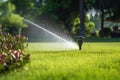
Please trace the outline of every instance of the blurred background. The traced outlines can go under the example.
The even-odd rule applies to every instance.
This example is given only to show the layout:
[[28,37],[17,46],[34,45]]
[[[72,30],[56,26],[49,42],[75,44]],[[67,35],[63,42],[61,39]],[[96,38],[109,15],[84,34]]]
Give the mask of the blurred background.
[[[54,33],[68,40],[71,40],[71,36],[73,40],[77,40],[75,36],[80,35],[80,30],[81,32],[82,27],[84,27],[84,31],[86,39],[86,41],[102,41],[100,40],[107,41],[120,41],[120,14],[119,16],[120,11],[119,0],[0,0],[0,25],[4,33],[6,33],[8,32],[13,35],[20,34],[28,37],[29,39],[29,41],[40,41],[44,42],[51,41],[56,41],[56,39],[54,37],[40,29],[37,28],[30,24],[23,21],[22,18],[25,18],[32,21],[37,24]],[[81,19],[80,14],[83,16],[84,16],[84,19]],[[81,14],[82,10],[84,13],[85,14]],[[84,25],[81,27],[80,23]],[[81,8],[81,5],[83,5],[83,8]]]

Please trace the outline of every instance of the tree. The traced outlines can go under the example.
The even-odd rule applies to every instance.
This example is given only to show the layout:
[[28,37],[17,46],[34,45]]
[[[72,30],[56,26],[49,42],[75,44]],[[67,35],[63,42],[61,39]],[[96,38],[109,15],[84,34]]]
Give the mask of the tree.
[[61,0],[47,0],[46,4],[43,8],[42,6],[43,10],[42,8],[43,12],[43,14],[46,13],[48,14],[55,19],[60,21],[64,24],[66,29],[68,29],[68,31],[71,31],[72,27],[70,27],[71,25],[71,23],[78,15],[79,10],[78,5],[78,3],[79,5],[78,0],[73,1],[69,0],[63,0],[65,1]]
[[79,9],[80,13],[80,31],[79,36],[81,36],[85,37],[85,15],[84,8],[85,10],[84,6],[84,2],[85,4],[84,0],[79,0],[79,7],[80,11]]
[[93,1],[95,2],[91,4],[93,8],[94,8],[98,11],[100,11],[101,15],[101,25],[100,36],[103,37],[104,37],[104,18],[105,14],[109,14],[109,16],[111,16],[115,15],[115,17],[120,15],[118,15],[120,12],[119,8],[120,10],[119,1],[120,0],[87,0],[89,1]]
[[[38,1],[36,0],[8,0],[13,4],[14,4],[16,8],[15,12],[19,14],[24,17],[25,16],[27,16],[31,14],[31,12],[32,14],[35,8],[35,1]],[[37,3],[36,2],[36,4],[37,4]]]
[[[63,23],[66,29],[70,32],[71,32],[73,27],[74,27],[74,24],[71,22],[75,22],[76,18],[77,18],[81,15],[78,13],[83,11],[81,11],[80,12],[79,2],[80,1],[82,0],[9,0],[12,3],[16,6],[16,10],[15,12],[23,16],[23,17],[28,16],[26,17],[33,15],[32,17],[35,16],[37,17],[42,14],[43,15],[47,14],[47,15],[51,16],[54,20],[58,20],[59,22]],[[86,5],[84,5],[84,9],[83,7],[84,11],[83,10],[84,14],[86,9],[87,11],[87,9]],[[84,23],[83,18],[80,19],[82,19],[81,21],[82,25]],[[91,2],[92,4],[94,1],[95,0],[91,0],[89,3]],[[43,6],[43,1],[46,3]],[[82,27],[80,32],[84,33],[82,32],[82,30],[83,32]],[[88,3],[86,2],[84,0],[83,1],[85,2],[83,3]],[[89,5],[90,7],[90,4]]]
[[[85,32],[83,31],[84,29],[84,17],[87,18],[84,16],[81,15],[86,15],[85,10],[87,10],[85,6],[87,5],[84,5],[83,11],[79,8],[83,8],[79,6],[79,1],[81,0],[47,0],[45,5],[39,7],[39,12],[41,12],[41,14],[46,14],[52,17],[53,19],[58,20],[58,21],[63,23],[66,29],[71,33],[71,31],[74,29],[72,28],[77,29],[79,29],[75,27],[77,26],[77,27],[81,26],[81,30],[77,35],[81,34],[81,35],[85,36]],[[79,23],[80,18],[81,16],[81,20]],[[79,24],[81,21],[82,25]],[[73,23],[77,23],[76,25]],[[81,3],[80,5],[82,5]]]
[[3,2],[5,3],[1,3],[0,8],[0,14],[1,12],[0,18],[0,22],[2,25],[3,30],[4,32],[8,32],[14,35],[16,34],[20,34],[22,29],[22,28],[26,27],[26,23],[25,25],[24,22],[22,20],[21,16],[12,12],[16,11],[15,10],[15,6],[9,2]]

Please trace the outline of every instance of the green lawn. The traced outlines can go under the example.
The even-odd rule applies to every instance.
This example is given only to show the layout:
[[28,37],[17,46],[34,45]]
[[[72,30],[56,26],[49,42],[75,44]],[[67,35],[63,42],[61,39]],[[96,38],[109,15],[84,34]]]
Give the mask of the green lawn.
[[83,44],[83,49],[82,51],[71,49],[60,48],[66,45],[62,43],[30,43],[28,48],[26,51],[26,52],[31,54],[31,62],[21,69],[15,70],[6,74],[0,75],[0,80],[120,80],[120,51],[119,46],[120,48],[120,42],[107,42],[109,43],[101,42],[103,43],[97,42],[87,42]]

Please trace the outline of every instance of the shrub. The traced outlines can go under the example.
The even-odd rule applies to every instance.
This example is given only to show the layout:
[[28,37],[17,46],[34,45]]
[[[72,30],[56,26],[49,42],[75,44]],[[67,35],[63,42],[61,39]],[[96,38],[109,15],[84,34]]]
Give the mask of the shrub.
[[3,34],[1,30],[0,32],[0,73],[7,71],[12,70],[16,68],[22,67],[24,65],[29,62],[30,55],[29,54],[25,54],[24,51],[24,49],[29,45],[24,43],[27,41],[27,38],[23,36],[19,35],[13,36],[9,34]]
[[90,35],[90,37],[98,37],[97,32],[92,32]]
[[99,36],[102,37],[110,37],[111,33],[111,29],[109,28],[103,28],[103,29],[99,31]]

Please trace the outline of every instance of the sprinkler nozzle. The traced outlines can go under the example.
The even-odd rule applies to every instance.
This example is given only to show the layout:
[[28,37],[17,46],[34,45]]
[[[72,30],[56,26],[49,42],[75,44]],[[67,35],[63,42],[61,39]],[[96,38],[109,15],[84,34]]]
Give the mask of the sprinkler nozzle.
[[83,39],[86,37],[83,36],[77,36],[78,38],[77,43],[78,41],[79,50],[83,49],[82,48],[83,43]]
[[83,49],[82,48],[83,40],[82,39],[78,39],[78,42],[79,50]]

